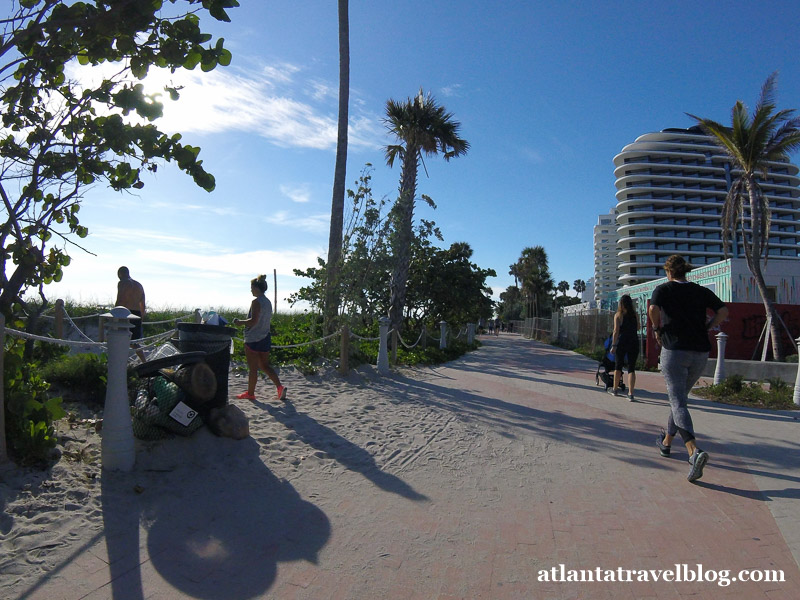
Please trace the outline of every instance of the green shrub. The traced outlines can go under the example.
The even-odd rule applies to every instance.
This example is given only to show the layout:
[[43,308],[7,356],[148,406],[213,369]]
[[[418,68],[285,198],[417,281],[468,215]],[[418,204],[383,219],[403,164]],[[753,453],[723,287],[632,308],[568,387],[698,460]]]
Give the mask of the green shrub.
[[793,386],[778,378],[768,379],[769,386],[768,390],[764,388],[761,382],[745,382],[741,375],[731,375],[723,380],[720,384],[696,388],[694,393],[702,397],[725,403],[763,408],[780,409],[784,410],[797,408],[793,401]]
[[88,353],[63,356],[44,365],[41,369],[41,375],[47,382],[58,385],[74,392],[82,398],[91,402],[102,403],[105,399],[107,376],[107,356],[103,354],[99,355]]
[[44,466],[52,459],[52,451],[56,444],[54,423],[66,415],[61,405],[61,397],[48,398],[49,385],[39,373],[38,363],[25,363],[23,357],[24,343],[16,339],[10,339],[5,349],[3,374],[7,444],[11,457],[19,464],[25,466]]

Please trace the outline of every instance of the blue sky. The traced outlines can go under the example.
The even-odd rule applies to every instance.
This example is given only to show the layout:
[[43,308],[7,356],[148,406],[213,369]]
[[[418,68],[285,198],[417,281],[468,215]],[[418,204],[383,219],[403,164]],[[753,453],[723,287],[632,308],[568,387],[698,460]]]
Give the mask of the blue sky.
[[[736,99],[752,106],[767,75],[778,70],[778,106],[800,109],[800,6],[795,2],[488,2],[484,0],[383,2],[350,0],[351,97],[348,185],[351,189],[365,163],[372,163],[374,196],[396,197],[400,166],[386,167],[382,147],[391,142],[382,121],[386,99],[408,99],[422,87],[453,113],[472,149],[454,161],[426,158],[427,175],[421,170],[417,192],[431,196],[438,206],[435,212],[418,204],[417,216],[435,220],[444,235],[443,247],[463,240],[471,245],[477,265],[498,271],[489,282],[496,296],[514,281],[507,271],[525,246],[544,245],[555,281],[593,277],[592,226],[614,203],[613,157],[638,136],[669,127],[690,127],[688,112],[726,122]],[[278,273],[278,310],[289,310],[285,298],[305,283],[291,269],[312,266],[326,253],[335,152],[338,81],[337,2],[242,0],[242,7],[230,11],[232,23],[206,25],[233,53],[232,65],[204,75],[200,70],[171,79],[185,86],[180,102],[168,103],[160,127],[184,133],[184,142],[200,146],[204,166],[216,176],[217,189],[209,195],[172,167],[164,166],[134,195],[96,187],[87,193],[79,216],[91,233],[82,244],[96,256],[72,250],[73,263],[48,294],[85,303],[108,303],[114,300],[117,267],[124,263],[146,288],[149,304],[159,307],[244,307],[250,302],[249,279],[268,272],[272,299],[272,269]]]

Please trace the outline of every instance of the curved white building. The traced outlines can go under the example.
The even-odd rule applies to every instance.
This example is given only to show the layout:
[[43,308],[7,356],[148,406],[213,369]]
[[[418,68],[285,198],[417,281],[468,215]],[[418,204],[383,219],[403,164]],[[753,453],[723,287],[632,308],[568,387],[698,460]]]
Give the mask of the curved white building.
[[[712,140],[696,126],[688,129],[666,129],[660,132],[642,135],[615,157],[617,240],[619,284],[628,285],[664,277],[662,264],[670,254],[681,254],[693,265],[710,264],[724,259],[720,220],[721,209],[730,184],[738,176],[728,158]],[[798,167],[788,162],[777,162],[772,164],[766,181],[758,180],[771,207],[772,217],[768,251],[770,256],[798,260],[800,256],[800,183]],[[731,239],[728,256],[741,257],[738,239]]]

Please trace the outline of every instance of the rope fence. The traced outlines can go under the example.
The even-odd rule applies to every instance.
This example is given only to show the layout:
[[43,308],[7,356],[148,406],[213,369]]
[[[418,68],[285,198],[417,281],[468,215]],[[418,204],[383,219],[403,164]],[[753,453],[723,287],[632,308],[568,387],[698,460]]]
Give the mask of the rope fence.
[[[122,382],[127,380],[125,372],[130,361],[147,361],[144,351],[161,345],[174,337],[178,329],[173,329],[144,338],[131,340],[129,314],[126,309],[118,308],[112,309],[110,313],[72,317],[64,310],[63,301],[58,300],[55,308],[56,314],[46,319],[53,319],[53,335],[40,335],[5,327],[5,320],[0,318],[0,365],[3,359],[6,332],[11,336],[35,342],[65,346],[80,352],[99,352],[108,355],[108,381]],[[379,337],[363,336],[351,331],[346,324],[338,331],[326,336],[306,342],[272,346],[276,350],[286,350],[307,347],[326,342],[337,337],[341,338],[339,370],[347,374],[351,340],[370,342],[379,341],[378,370],[381,374],[388,374],[387,351],[389,347],[389,334],[393,336],[395,348],[398,340],[406,349],[410,350],[420,345],[425,346],[429,338],[439,342],[440,349],[447,347],[447,339],[458,339],[466,335],[470,344],[473,340],[477,324],[469,324],[455,335],[448,335],[446,322],[440,322],[441,332],[440,338],[429,336],[425,326],[413,344],[407,343],[396,329],[388,330],[388,319],[382,317]],[[101,339],[95,341],[75,324],[75,319],[99,318],[98,335]],[[141,325],[161,325],[180,321],[192,316],[196,323],[199,312],[170,319],[146,323]],[[71,335],[78,335],[81,339],[63,339],[65,324]],[[219,351],[229,342],[233,353],[233,339],[228,342],[221,342]],[[106,328],[108,329],[109,340],[102,339]],[[0,391],[3,382],[0,378]],[[112,353],[115,357],[112,365]]]
[[[412,349],[418,345],[422,341],[424,336],[425,336],[426,332],[425,328],[423,327],[419,337],[415,343],[411,345],[407,344],[403,339],[399,332],[396,333],[400,342],[406,349]],[[396,329],[392,331],[397,331]]]
[[[73,317],[65,310],[63,301],[59,300],[44,312],[55,311],[55,315],[40,314],[40,318],[55,321],[55,337],[33,334],[8,328],[4,329],[10,335],[24,339],[76,348],[90,348],[104,352],[108,349],[104,337],[104,322],[109,315],[98,313]],[[410,344],[404,340],[397,329],[388,330],[389,335],[395,334],[401,345],[410,350],[429,340],[442,344],[443,338],[445,345],[448,338],[455,340],[469,336],[469,326],[463,328],[455,335],[448,335],[444,323],[442,323],[444,335],[437,337],[430,334],[424,326],[415,342]],[[176,335],[177,329],[171,329],[168,331],[131,341],[131,348],[140,352],[156,346]],[[295,349],[311,346],[325,342],[343,334],[343,329],[329,335],[311,341],[294,344],[274,345],[273,349]],[[98,329],[100,340],[94,340],[75,323],[76,320],[86,320],[99,318]],[[141,322],[143,326],[178,323],[190,318],[197,319],[198,311],[177,317],[158,321]],[[381,336],[371,337],[359,335],[347,328],[347,339],[368,342],[382,340]],[[64,339],[64,324],[82,339],[76,340]]]

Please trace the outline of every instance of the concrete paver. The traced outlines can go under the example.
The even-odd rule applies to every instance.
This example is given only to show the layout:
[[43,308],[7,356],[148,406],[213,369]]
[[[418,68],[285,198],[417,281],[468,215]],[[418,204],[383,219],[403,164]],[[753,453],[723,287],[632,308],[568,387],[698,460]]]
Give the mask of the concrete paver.
[[[697,400],[691,406],[700,441],[712,458],[700,483],[688,484],[685,450],[677,442],[671,458],[661,458],[653,442],[668,413],[663,377],[657,373],[639,373],[636,404],[604,394],[594,381],[594,362],[572,353],[510,335],[484,338],[482,349],[448,365],[392,374],[384,384],[387,394],[402,395],[402,402],[435,410],[435,421],[391,458],[370,467],[366,453],[354,461],[302,472],[289,482],[267,473],[255,454],[246,473],[213,473],[225,482],[203,482],[163,500],[154,514],[110,515],[97,542],[77,550],[71,561],[19,597],[48,599],[297,598],[544,599],[599,598],[628,599],[734,598],[775,600],[796,597],[800,535],[796,517],[800,487],[798,420],[790,413],[749,410]],[[687,573],[725,571],[732,577],[744,569],[783,572],[785,582],[731,582],[665,581],[660,571],[686,565]],[[563,564],[566,572],[593,571],[607,577],[632,569],[648,571],[649,580],[591,582],[547,580],[542,574],[559,573]],[[202,515],[191,507],[192,494],[218,494],[222,514]],[[297,397],[296,408],[307,421],[285,420],[301,440],[315,413]],[[264,505],[239,503],[235,485],[253,487]]]

